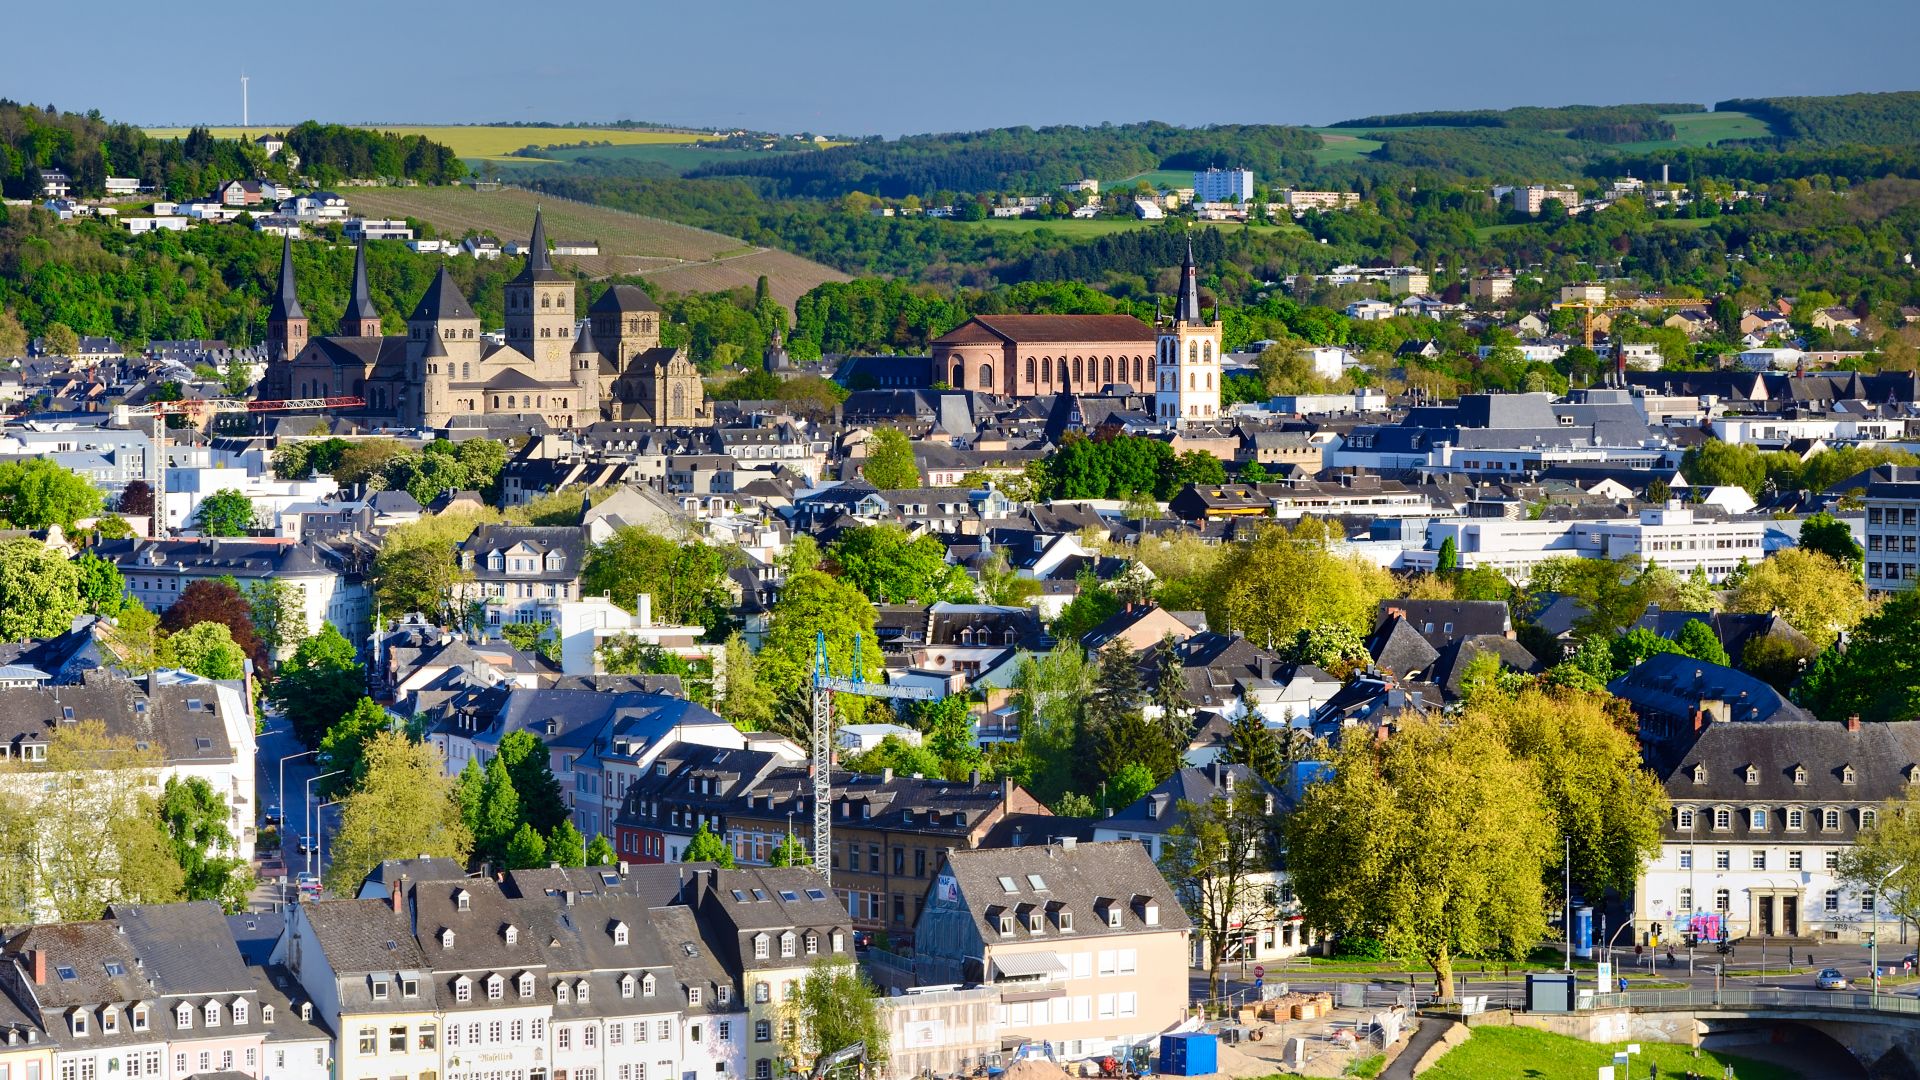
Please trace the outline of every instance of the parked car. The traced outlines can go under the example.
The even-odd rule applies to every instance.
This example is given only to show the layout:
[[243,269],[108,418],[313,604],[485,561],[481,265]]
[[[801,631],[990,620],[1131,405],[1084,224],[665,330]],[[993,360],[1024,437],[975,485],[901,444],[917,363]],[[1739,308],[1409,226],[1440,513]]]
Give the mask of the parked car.
[[309,854],[317,851],[317,846],[313,837],[304,835],[299,837],[298,842],[298,851],[303,854]]
[[1816,977],[1816,985],[1819,990],[1845,990],[1848,986],[1848,980],[1839,970],[1830,967],[1820,970]]

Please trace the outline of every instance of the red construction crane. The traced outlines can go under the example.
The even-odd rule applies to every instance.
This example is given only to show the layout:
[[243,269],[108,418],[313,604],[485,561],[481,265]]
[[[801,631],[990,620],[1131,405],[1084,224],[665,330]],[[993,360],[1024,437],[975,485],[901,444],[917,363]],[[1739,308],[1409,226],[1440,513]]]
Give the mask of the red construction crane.
[[154,517],[150,531],[153,538],[163,538],[171,531],[166,522],[166,416],[185,416],[197,425],[214,415],[237,413],[251,414],[364,407],[364,400],[356,396],[331,397],[267,400],[233,399],[188,399],[115,406],[115,426],[128,426],[135,417],[152,417],[154,421],[154,437],[157,466],[154,470]]

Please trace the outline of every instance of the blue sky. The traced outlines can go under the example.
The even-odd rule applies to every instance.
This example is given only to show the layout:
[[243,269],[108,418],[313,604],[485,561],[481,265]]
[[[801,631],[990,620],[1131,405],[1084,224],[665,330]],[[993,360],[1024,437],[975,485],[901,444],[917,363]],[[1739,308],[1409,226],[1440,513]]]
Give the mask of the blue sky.
[[[887,134],[1100,121],[1324,123],[1379,112],[1540,104],[1711,101],[1732,97],[1920,88],[1912,67],[1920,36],[1912,0],[1855,0],[1816,5],[1778,0],[1614,0],[1604,5],[1408,2],[1308,4],[1277,0],[1205,5],[1115,0],[1078,4],[1001,0],[931,3],[920,0],[621,0],[595,4],[503,1],[339,0],[236,8],[244,15],[97,0],[81,15],[61,4],[37,4],[10,13],[0,95],[147,124],[239,122],[239,73],[249,73],[254,123],[552,121],[634,119],[796,131]],[[557,21],[536,26],[530,11]]]

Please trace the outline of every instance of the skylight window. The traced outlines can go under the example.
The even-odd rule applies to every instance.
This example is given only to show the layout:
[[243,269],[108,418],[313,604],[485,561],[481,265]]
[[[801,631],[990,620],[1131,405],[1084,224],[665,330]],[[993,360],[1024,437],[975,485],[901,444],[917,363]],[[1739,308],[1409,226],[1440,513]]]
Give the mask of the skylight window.
[[1047,886],[1043,879],[1039,874],[1027,874],[1027,881],[1032,888],[1038,891],[1047,891]]
[[70,966],[62,965],[56,968],[57,975],[63,981],[73,981],[77,979],[77,973],[76,969]]
[[1002,876],[998,879],[1000,885],[1005,893],[1017,893],[1019,889],[1014,879],[1009,876]]
[[779,896],[783,901],[794,902],[798,901],[798,894],[793,890],[779,890]]
[[120,977],[126,975],[126,970],[124,966],[120,961],[114,960],[109,960],[104,963],[105,972],[110,976],[115,977]]
[[823,890],[816,888],[808,888],[806,891],[808,898],[815,901],[824,901],[828,898]]

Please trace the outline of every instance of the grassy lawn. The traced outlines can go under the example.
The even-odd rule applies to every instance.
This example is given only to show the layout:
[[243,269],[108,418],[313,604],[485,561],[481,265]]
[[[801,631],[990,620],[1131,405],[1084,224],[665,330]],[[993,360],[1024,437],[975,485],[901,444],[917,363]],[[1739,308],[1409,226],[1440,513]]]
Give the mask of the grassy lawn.
[[[1422,1080],[1592,1080],[1599,1067],[1611,1064],[1614,1052],[1625,1049],[1626,1043],[1603,1046],[1523,1027],[1477,1027],[1468,1041],[1440,1058]],[[1795,1080],[1798,1074],[1784,1068],[1733,1055],[1702,1051],[1697,1059],[1684,1045],[1642,1042],[1642,1053],[1634,1056],[1628,1069],[1634,1078],[1646,1077],[1648,1064],[1658,1064],[1661,1077],[1683,1076],[1688,1070],[1718,1078],[1729,1063],[1740,1080]]]
[[1322,164],[1361,160],[1383,145],[1380,141],[1362,138],[1346,130],[1332,129],[1317,129],[1324,145],[1314,156],[1317,162]]
[[[406,134],[419,134],[446,145],[462,158],[487,158],[500,156],[529,145],[544,146],[556,143],[608,141],[617,145],[684,144],[712,139],[711,135],[651,130],[626,130],[593,128],[433,125],[364,125],[377,130]],[[187,128],[149,128],[146,133],[157,138],[178,138],[187,135]],[[241,137],[243,130],[237,127],[217,127],[209,129],[215,138],[229,139]],[[269,125],[256,125],[244,131],[251,136],[285,129]]]
[[1189,170],[1154,170],[1115,180],[1101,180],[1102,192],[1113,190],[1123,190],[1130,191],[1136,183],[1144,182],[1156,190],[1186,188],[1193,186],[1193,172]]
[[1762,138],[1770,137],[1771,131],[1764,122],[1746,113],[1734,112],[1670,114],[1662,118],[1674,126],[1676,132],[1673,139],[1649,144],[1627,144],[1633,148],[1672,146],[1702,147],[1728,140]]
[[766,157],[781,152],[775,151],[702,149],[690,142],[676,143],[636,143],[578,149],[545,151],[541,160],[511,157],[493,159],[505,164],[522,162],[541,164],[557,161],[569,163],[580,162],[645,162],[659,164],[683,174],[703,166],[719,162]]

